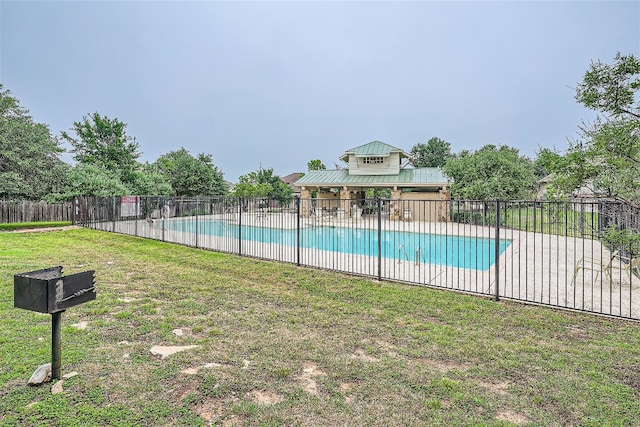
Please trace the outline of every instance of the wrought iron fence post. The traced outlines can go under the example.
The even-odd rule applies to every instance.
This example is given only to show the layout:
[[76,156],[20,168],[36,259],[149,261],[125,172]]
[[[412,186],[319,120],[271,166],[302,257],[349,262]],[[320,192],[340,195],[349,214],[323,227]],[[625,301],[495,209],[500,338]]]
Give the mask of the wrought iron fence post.
[[78,220],[79,208],[79,198],[78,196],[74,196],[73,200],[72,217],[72,223],[73,225],[77,225]]
[[381,281],[382,279],[382,242],[381,244],[382,237],[381,222],[382,224],[381,205],[381,200],[379,197],[377,200],[378,226],[378,280]]
[[160,209],[160,215],[162,219],[162,240],[164,243],[165,239],[165,213],[166,211],[164,207],[165,206],[165,202],[166,201],[162,200],[162,205]]
[[242,256],[242,207],[243,199],[239,197],[238,202],[238,254]]
[[140,207],[140,200],[139,196],[136,196],[135,201],[135,213],[134,211],[135,217],[134,225],[135,233],[136,238],[138,235],[138,226]]
[[300,213],[300,209],[301,203],[300,196],[296,196],[295,200],[296,208],[296,228],[297,232],[296,239],[297,237],[296,248],[296,262],[297,266],[300,266],[300,258],[301,244]]
[[114,196],[112,196],[112,231],[115,232],[116,214],[116,197]]
[[198,248],[199,246],[199,223],[198,219],[199,213],[199,198],[200,197],[196,196],[196,200],[195,221],[195,247]]
[[494,263],[495,269],[495,301],[499,301],[499,267],[500,245],[500,214],[501,216],[500,207],[500,200],[496,198],[496,220],[495,243],[495,259]]

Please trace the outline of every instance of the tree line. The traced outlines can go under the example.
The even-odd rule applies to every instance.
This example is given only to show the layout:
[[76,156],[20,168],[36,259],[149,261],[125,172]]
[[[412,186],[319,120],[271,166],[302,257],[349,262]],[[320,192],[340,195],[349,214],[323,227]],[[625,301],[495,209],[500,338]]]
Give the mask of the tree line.
[[[546,198],[566,200],[577,187],[587,185],[600,194],[619,199],[636,206],[640,206],[640,182],[637,178],[640,167],[640,61],[633,56],[618,53],[611,64],[592,62],[576,89],[575,101],[601,114],[593,123],[579,126],[579,140],[570,141],[567,150],[540,148],[533,160],[521,155],[517,149],[504,145],[486,145],[475,151],[451,152],[451,144],[437,137],[413,146],[411,150],[411,162],[414,167],[439,167],[452,181],[451,189],[453,197],[461,199],[529,199],[533,197],[541,178],[549,177]],[[0,84],[0,200],[67,200],[76,195],[110,196],[127,194],[188,196],[229,194],[229,188],[210,154],[193,155],[183,148],[163,154],[155,162],[140,162],[140,146],[134,138],[126,133],[126,124],[95,112],[74,123],[70,130],[54,137],[46,124],[35,122],[28,112],[11,93]],[[286,202],[292,199],[292,189],[280,180],[271,169],[260,169],[242,176],[231,193],[236,196],[271,198]],[[63,142],[69,143],[75,164],[70,165],[60,160]],[[326,169],[319,159],[308,162],[308,170]]]
[[533,161],[519,154],[518,150],[505,146],[487,145],[475,151],[465,151],[455,154],[451,154],[451,145],[442,139],[435,137],[423,144],[417,144],[411,149],[412,163],[414,167],[440,167],[452,180],[451,194],[456,198],[481,200],[494,199],[524,199],[533,197],[541,177],[547,177],[547,187],[544,197],[550,200],[566,200],[580,187],[587,187],[596,195],[621,201],[628,205],[640,207],[640,94],[640,60],[632,55],[623,55],[618,53],[611,64],[596,61],[592,62],[575,91],[576,102],[600,114],[593,123],[579,126],[579,139],[569,141],[566,151],[540,147]]
[[[0,200],[45,200],[51,202],[69,200],[78,195],[92,196],[147,195],[167,196],[228,195],[230,190],[222,172],[213,162],[212,155],[203,153],[193,155],[183,148],[163,154],[155,162],[140,162],[140,144],[126,132],[126,124],[116,118],[112,119],[96,112],[83,117],[81,121],[74,122],[70,131],[63,131],[59,137],[53,136],[46,124],[36,123],[27,111],[11,93],[0,84]],[[232,195],[273,198],[285,203],[292,199],[292,189],[280,180],[271,169],[261,169],[241,177]],[[59,156],[65,151],[62,147],[63,142],[69,142],[75,164],[71,165],[62,161]]]

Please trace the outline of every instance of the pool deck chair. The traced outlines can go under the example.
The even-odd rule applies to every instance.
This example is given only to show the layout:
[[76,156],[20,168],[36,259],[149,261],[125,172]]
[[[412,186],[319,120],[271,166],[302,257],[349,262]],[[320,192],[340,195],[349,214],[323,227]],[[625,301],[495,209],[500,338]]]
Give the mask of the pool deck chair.
[[591,258],[585,257],[577,261],[571,284],[573,285],[580,270],[591,270],[596,272],[594,282],[597,282],[599,274],[605,273],[611,283],[612,277],[611,273],[613,269],[615,269],[632,274],[640,278],[640,257],[632,258],[620,255],[619,251],[614,251],[608,262],[602,262],[605,260],[599,260]]

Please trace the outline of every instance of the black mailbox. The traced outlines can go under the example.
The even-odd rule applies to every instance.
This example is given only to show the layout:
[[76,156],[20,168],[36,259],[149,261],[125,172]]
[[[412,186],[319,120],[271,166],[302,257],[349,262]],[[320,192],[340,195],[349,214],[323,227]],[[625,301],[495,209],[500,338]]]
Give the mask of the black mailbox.
[[94,274],[93,270],[62,277],[62,267],[59,266],[35,271],[22,273],[14,275],[14,307],[50,314],[63,311],[68,308],[82,303],[96,299]]

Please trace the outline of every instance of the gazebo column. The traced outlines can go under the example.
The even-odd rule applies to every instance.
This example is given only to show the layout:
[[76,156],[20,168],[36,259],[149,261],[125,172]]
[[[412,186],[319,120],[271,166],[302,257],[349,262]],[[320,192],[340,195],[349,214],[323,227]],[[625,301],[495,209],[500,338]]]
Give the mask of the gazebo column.
[[351,214],[351,192],[347,187],[343,187],[340,192],[341,206],[339,206],[343,209],[344,215],[344,219],[349,218],[350,218]]
[[445,186],[439,191],[440,197],[441,202],[439,203],[438,216],[437,220],[440,222],[447,222],[451,221],[450,210],[450,205],[449,201],[451,197],[450,192]]
[[390,221],[397,221],[401,218],[400,205],[401,190],[394,186],[391,192],[390,211]]
[[310,190],[303,187],[301,191],[300,200],[300,216],[304,218],[309,218],[311,211],[311,203],[312,203]]

